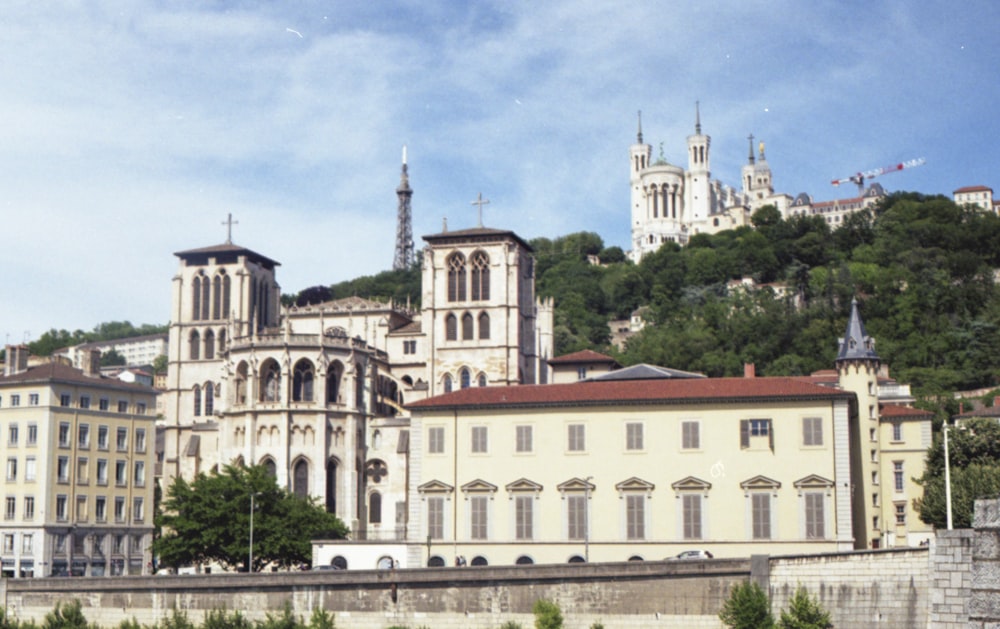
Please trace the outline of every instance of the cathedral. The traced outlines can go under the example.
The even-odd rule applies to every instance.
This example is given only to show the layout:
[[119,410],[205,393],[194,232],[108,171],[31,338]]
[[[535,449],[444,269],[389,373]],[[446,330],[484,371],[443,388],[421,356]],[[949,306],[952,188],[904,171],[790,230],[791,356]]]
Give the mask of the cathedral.
[[747,163],[741,168],[741,184],[738,190],[712,178],[710,155],[711,137],[702,133],[700,113],[696,108],[695,131],[687,139],[687,168],[669,163],[662,154],[654,161],[652,157],[652,146],[644,143],[640,116],[636,142],[630,147],[631,259],[637,264],[644,255],[656,251],[665,241],[686,244],[691,236],[700,233],[713,233],[750,224],[751,212],[770,203],[784,214],[791,201],[790,196],[774,193],[771,170],[766,160],[762,141],[755,157],[752,134],[749,138],[750,145]]
[[[462,388],[546,383],[553,346],[553,303],[535,297],[533,254],[529,244],[512,231],[478,227],[424,236],[426,245],[418,257],[423,271],[420,309],[354,297],[299,307],[281,307],[276,261],[227,239],[223,244],[178,252],[179,268],[172,281],[168,368],[161,436],[162,478],[165,488],[178,476],[188,479],[231,463],[258,464],[268,467],[283,487],[298,495],[314,497],[350,527],[353,539],[390,540],[406,538],[409,458],[409,419],[405,404]],[[404,157],[403,181],[397,194],[408,210],[410,193]]]

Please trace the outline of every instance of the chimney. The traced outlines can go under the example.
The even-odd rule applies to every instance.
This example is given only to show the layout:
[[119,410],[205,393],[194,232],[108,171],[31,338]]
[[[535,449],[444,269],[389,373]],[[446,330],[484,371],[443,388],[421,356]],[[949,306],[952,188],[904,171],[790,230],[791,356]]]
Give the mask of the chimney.
[[755,363],[744,363],[744,378],[755,378]]
[[86,376],[96,377],[100,376],[100,371],[101,351],[98,349],[89,349],[84,356],[85,363],[83,371]]
[[18,374],[27,370],[29,354],[29,348],[25,345],[6,345],[6,360],[4,368],[4,375],[7,376]]

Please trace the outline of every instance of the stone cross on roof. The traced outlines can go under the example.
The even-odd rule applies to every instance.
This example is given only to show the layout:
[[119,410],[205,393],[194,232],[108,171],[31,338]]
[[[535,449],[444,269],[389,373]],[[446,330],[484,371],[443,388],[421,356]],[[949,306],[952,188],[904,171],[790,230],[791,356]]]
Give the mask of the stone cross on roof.
[[483,206],[491,202],[487,199],[483,199],[481,192],[480,192],[477,199],[470,204],[474,205],[478,205],[478,227],[483,228],[483,220],[482,216]]
[[229,213],[226,221],[224,221],[220,224],[227,226],[227,235],[226,244],[232,244],[232,226],[239,223],[238,221],[234,221],[231,213]]

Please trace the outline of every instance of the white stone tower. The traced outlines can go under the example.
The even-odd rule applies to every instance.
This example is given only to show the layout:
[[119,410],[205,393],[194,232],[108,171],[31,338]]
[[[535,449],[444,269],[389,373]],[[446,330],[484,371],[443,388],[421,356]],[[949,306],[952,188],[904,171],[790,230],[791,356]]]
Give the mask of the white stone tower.
[[700,107],[696,102],[696,114],[695,133],[687,137],[688,155],[688,169],[686,175],[686,203],[690,210],[689,220],[696,223],[701,223],[706,221],[714,206],[712,195],[710,163],[710,137],[702,133],[700,118]]

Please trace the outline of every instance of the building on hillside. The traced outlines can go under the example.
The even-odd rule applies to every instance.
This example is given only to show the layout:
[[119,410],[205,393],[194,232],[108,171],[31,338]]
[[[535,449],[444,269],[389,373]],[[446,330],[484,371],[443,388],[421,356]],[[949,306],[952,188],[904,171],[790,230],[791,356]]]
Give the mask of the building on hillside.
[[300,307],[280,308],[276,261],[229,241],[216,246],[179,252],[180,269],[174,278],[162,439],[163,479],[166,487],[177,475],[186,478],[233,463],[262,464],[271,468],[280,485],[297,494],[316,498],[350,527],[352,540],[405,540],[407,528],[407,476],[411,467],[407,403],[454,390],[549,382],[547,360],[552,357],[553,302],[535,298],[532,248],[511,231],[479,227],[424,236],[427,244],[422,253],[422,299],[420,309],[354,297]]
[[970,205],[978,207],[984,210],[1000,214],[1000,201],[994,201],[992,188],[980,185],[968,186],[957,189],[953,192],[953,199],[956,204],[961,205]]
[[880,362],[855,303],[838,353],[836,377],[757,378],[749,367],[744,378],[707,378],[699,374],[638,365],[570,383],[495,389],[473,388],[410,403],[409,540],[407,547],[315,542],[314,563],[332,563],[351,568],[368,567],[374,556],[406,566],[449,565],[462,556],[474,565],[663,559],[692,548],[707,549],[717,557],[783,553],[812,553],[922,544],[932,532],[913,512],[912,501],[921,494],[912,478],[920,475],[930,436],[930,413],[878,401]]
[[552,374],[552,383],[558,384],[583,380],[621,368],[617,360],[609,356],[590,350],[583,350],[577,352],[553,358],[548,361]]
[[712,178],[710,155],[711,137],[702,133],[700,112],[696,111],[695,133],[687,138],[687,168],[669,163],[662,153],[654,162],[651,145],[644,143],[640,116],[636,143],[630,146],[631,249],[630,258],[637,264],[644,255],[656,251],[665,241],[686,244],[691,236],[700,233],[713,233],[750,224],[752,211],[769,204],[775,205],[783,214],[791,199],[788,195],[774,193],[771,170],[765,158],[763,142],[759,146],[759,156],[755,156],[752,134],[747,165],[742,166],[740,190]]
[[643,330],[648,323],[647,320],[650,315],[650,310],[649,306],[641,306],[630,313],[629,319],[623,320],[612,320],[608,321],[609,333],[609,342],[620,351],[624,351],[626,347],[628,339]]
[[168,334],[164,333],[102,341],[90,342],[57,350],[54,354],[67,356],[75,367],[83,370],[92,350],[98,350],[103,354],[113,350],[124,358],[127,366],[133,366],[152,365],[158,357],[167,354]]
[[150,387],[101,376],[95,368],[99,360],[94,351],[87,370],[76,369],[57,360],[29,366],[26,346],[7,346],[7,362],[0,384],[0,455],[6,461],[5,514],[0,529],[0,569],[3,577],[150,575],[153,531],[155,409],[157,392]]

